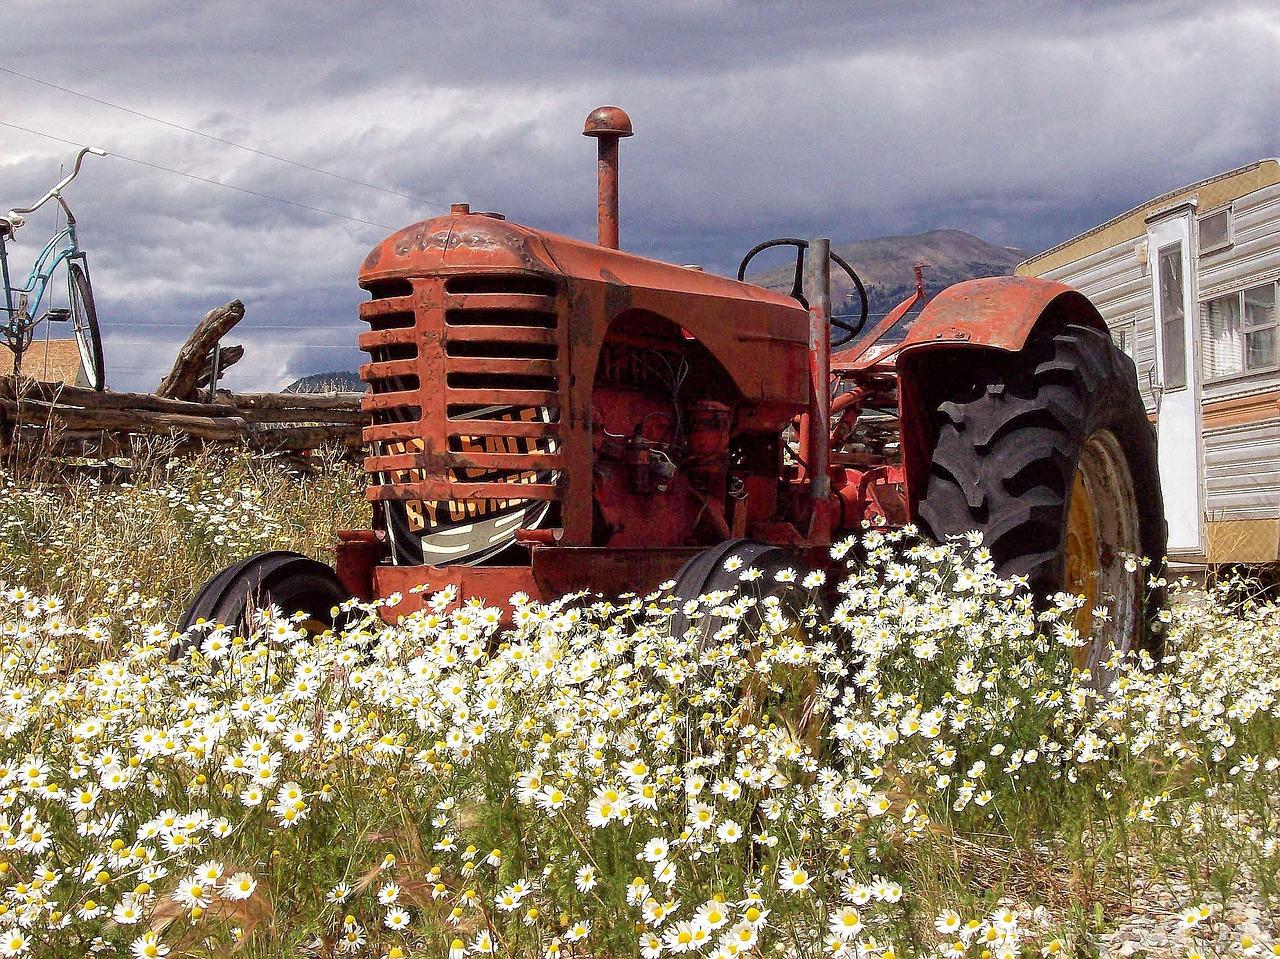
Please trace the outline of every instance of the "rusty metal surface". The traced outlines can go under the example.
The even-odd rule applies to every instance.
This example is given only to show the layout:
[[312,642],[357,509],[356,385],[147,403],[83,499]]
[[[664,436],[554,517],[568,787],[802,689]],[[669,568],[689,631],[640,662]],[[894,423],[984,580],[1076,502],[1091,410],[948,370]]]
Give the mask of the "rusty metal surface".
[[459,252],[460,267],[482,266],[498,270],[529,271],[540,273],[555,273],[556,266],[544,242],[545,234],[504,221],[468,212],[429,219],[410,225],[393,234],[371,250],[361,268],[361,285],[397,276],[423,275],[448,268],[451,253]]
[[619,155],[618,138],[609,136],[599,136],[598,141],[598,195],[597,200],[598,242],[601,247],[618,250],[620,244],[619,233]]
[[375,597],[373,577],[374,568],[386,556],[387,550],[379,532],[372,530],[339,530],[334,548],[335,557],[334,564],[335,572],[343,585],[352,595],[369,602]]
[[[477,214],[435,217],[404,228],[378,244],[366,258],[360,272],[359,284],[367,290],[389,280],[447,273],[519,272],[617,285],[633,290],[682,296],[697,295],[730,302],[750,314],[764,306],[779,311],[775,329],[766,323],[756,331],[807,344],[807,315],[803,307],[784,294],[699,271],[619,251],[610,250],[573,238],[536,230],[508,220],[497,220]],[[376,312],[397,312],[381,298],[361,304],[362,319]],[[690,304],[675,299],[687,311]],[[746,327],[756,326],[748,315]]]
[[597,208],[599,245],[611,249],[619,249],[619,138],[633,136],[632,125],[629,116],[616,106],[601,106],[592,111],[585,121],[583,135],[597,139],[598,159],[598,191]]
[[[518,448],[520,444],[547,446],[558,431],[557,424],[489,417],[483,412],[456,416],[450,411],[472,407],[514,408],[559,407],[559,389],[527,389],[530,380],[554,387],[558,370],[555,358],[529,359],[521,354],[528,345],[560,351],[564,334],[546,325],[560,309],[553,294],[510,290],[526,282],[517,274],[498,292],[451,293],[443,277],[422,278],[410,284],[410,293],[361,304],[361,317],[374,324],[389,317],[399,318],[395,327],[361,334],[360,346],[372,355],[360,374],[373,386],[361,405],[376,416],[366,435],[373,452],[365,461],[366,472],[383,480],[368,491],[371,500],[432,501],[492,499],[552,500],[560,495],[554,485],[538,481],[540,475],[564,465],[555,453]],[[468,349],[450,350],[450,343],[482,344],[481,355],[471,355]],[[540,326],[507,325],[512,321],[544,323]],[[473,218],[463,213],[448,219]],[[472,315],[486,322],[471,323]]]
[[633,135],[633,127],[629,115],[619,107],[610,105],[605,105],[596,108],[589,114],[584,123],[583,135],[593,137],[609,136],[622,137],[628,137]]
[[1080,294],[1064,284],[1027,277],[991,277],[961,282],[945,289],[936,295],[915,320],[898,350],[900,354],[940,345],[966,344],[1015,351],[1021,349],[1039,317],[1052,306],[1071,310],[1088,322],[1102,322],[1092,305]]
[[[422,609],[425,598],[450,586],[459,591],[455,607],[468,598],[475,597],[483,598],[496,605],[505,606],[514,593],[523,592],[536,599],[540,597],[530,566],[406,566],[378,565],[373,572],[374,591],[378,597],[385,598],[395,594],[401,594],[401,602],[393,607],[385,607],[380,611],[385,619],[392,621]],[[424,586],[425,591],[413,591]]]
[[646,593],[672,577],[686,560],[700,551],[701,547],[665,549],[626,548],[577,548],[554,545],[535,545],[532,550],[531,564],[519,566],[425,566],[411,567],[380,565],[373,569],[373,591],[382,598],[397,592],[403,596],[401,603],[385,612],[389,619],[403,616],[422,608],[423,598],[452,586],[458,590],[459,601],[476,596],[504,608],[513,594],[521,591],[536,601],[546,601],[584,588],[612,597],[628,592]]
[[901,467],[896,465],[882,465],[863,470],[845,469],[837,470],[836,495],[839,506],[839,527],[845,530],[857,530],[864,520],[882,520],[892,525],[904,525],[909,518],[905,492],[905,479]]
[[704,547],[657,549],[639,548],[541,546],[533,548],[532,561],[533,578],[542,596],[549,598],[584,588],[612,596],[628,592],[643,593],[653,590],[661,583],[673,577],[686,560]]

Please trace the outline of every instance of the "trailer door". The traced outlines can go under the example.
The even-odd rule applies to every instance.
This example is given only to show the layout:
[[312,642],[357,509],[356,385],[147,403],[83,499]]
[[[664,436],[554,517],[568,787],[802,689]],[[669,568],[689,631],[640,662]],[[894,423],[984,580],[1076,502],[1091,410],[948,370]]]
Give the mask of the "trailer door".
[[1186,204],[1157,214],[1148,221],[1148,263],[1152,284],[1156,356],[1155,391],[1157,402],[1158,462],[1168,526],[1168,552],[1170,557],[1191,560],[1204,557],[1204,483],[1200,377],[1197,342],[1197,321],[1192,229],[1194,206]]

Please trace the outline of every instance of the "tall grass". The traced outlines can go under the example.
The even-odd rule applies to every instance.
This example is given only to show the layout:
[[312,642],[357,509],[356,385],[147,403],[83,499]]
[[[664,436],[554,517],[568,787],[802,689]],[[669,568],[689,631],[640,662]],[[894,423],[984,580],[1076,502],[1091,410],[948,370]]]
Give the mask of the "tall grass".
[[222,450],[192,457],[147,456],[127,474],[107,483],[88,472],[46,475],[40,470],[0,474],[0,581],[19,581],[34,591],[62,596],[78,619],[124,606],[149,611],[147,615],[176,621],[188,601],[209,577],[234,561],[266,549],[290,549],[324,560],[339,528],[367,528],[370,514],[362,495],[364,480],[359,468],[337,457],[320,456],[304,474],[290,462]]

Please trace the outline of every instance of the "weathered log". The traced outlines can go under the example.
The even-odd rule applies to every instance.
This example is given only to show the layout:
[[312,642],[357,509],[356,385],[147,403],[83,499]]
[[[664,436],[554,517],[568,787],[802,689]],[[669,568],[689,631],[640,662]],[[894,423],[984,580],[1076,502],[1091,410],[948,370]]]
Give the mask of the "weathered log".
[[204,439],[231,441],[244,438],[246,422],[238,416],[207,417],[137,410],[79,409],[32,400],[21,403],[2,398],[0,404],[15,422],[72,431],[103,430],[162,435],[178,432]]
[[[96,430],[61,430],[55,431],[39,430],[39,437],[35,441],[41,451],[48,451],[62,455],[70,454],[96,457],[133,456],[137,454],[139,443],[144,440],[140,435],[120,432]],[[198,451],[213,441],[190,437],[184,434],[178,438],[171,434],[164,437],[153,437],[162,441],[167,455],[181,455]]]
[[237,299],[221,307],[210,310],[198,324],[180,350],[173,367],[155,391],[157,395],[178,399],[189,399],[195,390],[198,379],[210,352],[220,339],[244,317],[243,303]]
[[132,410],[214,417],[242,416],[257,422],[275,422],[364,423],[368,415],[360,410],[360,394],[348,393],[310,394],[278,393],[230,394],[221,390],[213,403],[171,399],[150,394],[99,391],[23,378],[16,382],[12,376],[0,376],[0,398],[24,402],[38,402],[66,408]]
[[339,409],[359,410],[361,393],[251,393],[234,393],[234,403],[242,409],[328,410]]
[[96,391],[79,387],[39,381],[23,378],[16,382],[13,376],[2,376],[0,380],[0,398],[15,400],[37,400],[62,406],[87,408],[141,410],[215,417],[232,416],[238,413],[236,406],[227,402],[208,403],[171,399],[150,394],[124,393],[109,391]]
[[[130,455],[142,436],[163,437],[176,453],[196,450],[209,443],[221,443],[267,453],[298,453],[329,446],[344,447],[348,455],[357,455],[362,443],[362,427],[368,423],[368,414],[360,409],[361,393],[300,394],[296,393],[255,393],[235,395],[220,390],[212,403],[165,396],[98,391],[18,377],[0,375],[0,430],[34,457],[47,450],[60,455]],[[207,330],[231,320],[206,317]],[[191,379],[189,368],[181,375]]]
[[[227,369],[242,359],[245,354],[245,348],[241,345],[231,345],[220,348],[218,367],[219,378],[223,375]],[[210,354],[206,359],[196,382],[195,390],[207,389],[213,374],[212,350]]]
[[294,451],[316,449],[326,446],[341,445],[350,448],[358,447],[361,442],[361,432],[358,427],[344,426],[317,426],[313,425],[284,428],[272,428],[250,423],[247,429],[249,446],[264,451]]
[[345,409],[324,409],[306,410],[284,409],[280,410],[246,407],[239,409],[239,415],[247,422],[254,423],[338,425],[366,425],[369,421],[368,414],[359,410]]

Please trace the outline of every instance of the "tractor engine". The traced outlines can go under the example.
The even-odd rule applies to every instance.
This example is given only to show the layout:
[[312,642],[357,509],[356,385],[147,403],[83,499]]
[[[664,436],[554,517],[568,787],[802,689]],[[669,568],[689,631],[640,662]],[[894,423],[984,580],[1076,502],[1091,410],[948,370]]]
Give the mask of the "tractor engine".
[[808,407],[808,314],[792,298],[714,276],[526,228],[457,204],[450,214],[410,226],[381,243],[365,261],[360,283],[372,296],[360,309],[369,329],[359,340],[371,361],[365,364],[369,494],[391,562],[374,568],[380,592],[449,586],[541,594],[598,582],[601,569],[612,570],[621,589],[655,584],[673,573],[697,549],[781,520],[787,497],[782,431]]
[[728,483],[733,408],[726,402],[734,399],[711,358],[691,339],[686,339],[677,327],[657,317],[634,316],[618,323],[611,331],[600,354],[593,389],[593,546],[692,546],[718,541],[728,535]]

